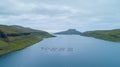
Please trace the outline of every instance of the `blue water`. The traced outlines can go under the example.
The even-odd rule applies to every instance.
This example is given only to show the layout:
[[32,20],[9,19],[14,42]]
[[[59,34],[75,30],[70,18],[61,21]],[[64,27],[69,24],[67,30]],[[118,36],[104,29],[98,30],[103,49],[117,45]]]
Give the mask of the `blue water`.
[[42,41],[34,45],[19,51],[14,52],[1,57],[0,58],[0,67],[120,67],[120,43],[107,41],[97,39],[89,37],[85,37],[77,35],[57,35],[57,37],[53,38],[49,38]]

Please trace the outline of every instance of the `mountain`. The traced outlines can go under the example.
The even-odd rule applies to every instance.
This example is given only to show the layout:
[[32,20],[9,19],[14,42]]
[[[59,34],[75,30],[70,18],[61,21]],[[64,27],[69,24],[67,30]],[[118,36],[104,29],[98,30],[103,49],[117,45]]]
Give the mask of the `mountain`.
[[10,26],[6,25],[0,25],[0,55],[3,55],[13,51],[19,50],[34,44],[44,39],[45,38],[54,37],[54,36],[45,31],[32,29],[30,28],[20,26],[14,25]]
[[2,30],[7,33],[22,33],[35,32],[44,32],[46,31],[37,30],[29,28],[16,25],[9,26],[5,25],[0,25],[0,30]]
[[58,34],[69,35],[80,35],[82,33],[80,32],[75,29],[70,29],[68,30],[56,33],[54,34]]
[[111,30],[101,30],[91,31],[87,31],[81,34],[84,36],[92,37],[104,40],[112,41],[116,42],[120,42],[120,29],[115,29]]

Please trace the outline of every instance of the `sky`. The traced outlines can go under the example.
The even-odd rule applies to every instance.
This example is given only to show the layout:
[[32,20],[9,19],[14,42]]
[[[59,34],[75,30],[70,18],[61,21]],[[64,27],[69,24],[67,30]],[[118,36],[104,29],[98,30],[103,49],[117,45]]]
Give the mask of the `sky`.
[[120,6],[120,0],[2,0],[0,3],[0,24],[11,25],[19,25],[27,27],[30,27],[35,29],[44,30],[50,32],[55,32],[63,30],[72,29],[76,29],[80,31],[96,30],[109,29],[113,29],[120,28]]

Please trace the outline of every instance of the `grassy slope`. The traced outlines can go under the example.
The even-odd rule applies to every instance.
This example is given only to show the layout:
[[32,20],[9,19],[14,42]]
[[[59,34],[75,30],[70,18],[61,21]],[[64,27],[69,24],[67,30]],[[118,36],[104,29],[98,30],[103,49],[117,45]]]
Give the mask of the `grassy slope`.
[[92,37],[100,39],[107,40],[111,41],[120,42],[120,30],[118,29],[119,30],[115,29],[117,30],[104,30],[92,31],[88,31],[83,33],[83,35]]
[[0,48],[8,46],[8,43],[7,43],[2,40],[0,40]]
[[4,40],[0,39],[0,55],[3,55],[13,51],[19,50],[34,44],[41,41],[43,38],[54,37],[52,35],[44,31],[34,30],[29,28],[25,28],[20,26],[19,28],[19,26],[15,27],[17,26],[12,26],[0,25],[0,30],[4,31],[6,34],[19,33],[34,32],[39,32],[37,33],[33,33],[29,35],[14,36],[8,36],[8,38],[10,42],[5,42]]
[[[9,44],[8,44],[4,42],[6,44],[3,44],[8,46],[9,47],[2,50],[0,50],[0,55],[3,55],[13,51],[19,50],[29,46],[38,42],[42,40],[42,38],[39,38],[35,36],[31,36],[31,37],[25,39],[19,40],[16,41]],[[1,40],[0,39],[0,41],[1,41]]]

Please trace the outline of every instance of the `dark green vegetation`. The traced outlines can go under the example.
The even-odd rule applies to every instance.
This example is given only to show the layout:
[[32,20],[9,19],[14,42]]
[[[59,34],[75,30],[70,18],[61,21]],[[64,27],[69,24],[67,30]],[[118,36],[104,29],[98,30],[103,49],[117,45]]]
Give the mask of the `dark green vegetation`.
[[82,35],[96,38],[110,41],[119,42],[120,42],[120,29],[115,29],[113,30],[104,30],[92,31],[88,31],[83,33]]
[[54,34],[58,34],[71,35],[80,35],[82,33],[74,29],[69,29],[69,30],[56,33]]
[[24,28],[26,27],[19,26],[13,25],[15,26],[0,25],[0,55],[3,55],[13,51],[19,50],[34,44],[40,41],[44,38],[54,37],[52,36],[54,35],[52,35],[47,32],[39,30],[35,30],[30,28]]

